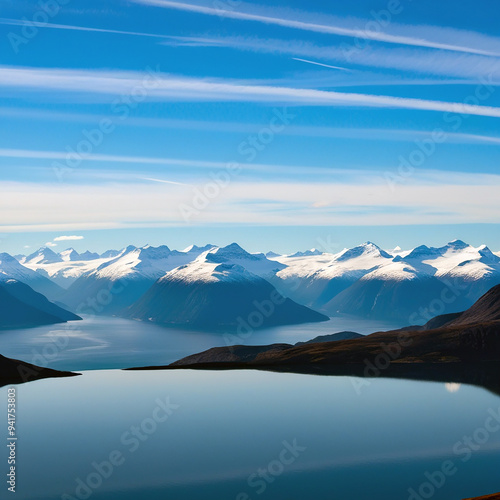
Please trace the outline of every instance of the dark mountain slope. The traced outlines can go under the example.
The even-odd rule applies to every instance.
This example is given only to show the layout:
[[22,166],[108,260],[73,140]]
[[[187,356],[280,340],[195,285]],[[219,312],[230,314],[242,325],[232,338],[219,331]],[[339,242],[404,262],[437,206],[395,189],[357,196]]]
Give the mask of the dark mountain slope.
[[70,312],[52,303],[42,295],[32,290],[29,286],[14,280],[8,280],[6,281],[0,281],[0,329],[29,327],[52,324],[81,319],[81,318]]
[[280,325],[322,321],[328,321],[327,317],[280,295],[270,283],[263,279],[249,273],[239,266],[221,264],[214,267],[210,280],[180,278],[179,274],[182,270],[171,272],[154,284],[142,298],[130,308],[126,315],[131,318],[150,321],[167,325],[191,327],[200,329],[233,331],[239,328],[245,330]]
[[51,369],[36,366],[22,361],[9,358],[0,355],[0,387],[12,384],[17,384],[44,378],[74,376],[79,375],[75,373],[59,371]]
[[458,326],[469,325],[477,323],[483,323],[500,322],[500,285],[493,288],[480,298],[472,307],[446,325],[449,326]]

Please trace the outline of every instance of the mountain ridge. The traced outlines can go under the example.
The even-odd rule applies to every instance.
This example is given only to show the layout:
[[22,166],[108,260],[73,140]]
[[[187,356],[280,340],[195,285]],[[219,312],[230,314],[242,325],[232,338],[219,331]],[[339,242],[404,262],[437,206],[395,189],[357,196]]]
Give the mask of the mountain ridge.
[[[389,252],[370,242],[332,254],[313,249],[287,255],[250,253],[236,243],[221,247],[210,245],[201,246],[191,245],[182,251],[172,250],[167,245],[138,247],[131,245],[121,250],[92,254],[90,260],[65,260],[46,247],[21,260],[27,268],[66,289],[48,297],[62,302],[74,309],[110,289],[123,288],[114,284],[120,282],[126,283],[126,290],[112,297],[112,305],[102,304],[102,314],[116,314],[133,304],[167,273],[179,267],[190,264],[203,254],[214,263],[238,265],[270,282],[281,294],[300,304],[330,316],[347,315],[368,319],[390,319],[404,324],[413,323],[422,325],[431,318],[418,312],[431,309],[431,316],[456,313],[468,308],[490,288],[500,283],[500,257],[485,245],[474,247],[461,240],[454,240],[441,247],[420,246],[405,252],[398,247]],[[451,296],[444,301],[441,296]]]

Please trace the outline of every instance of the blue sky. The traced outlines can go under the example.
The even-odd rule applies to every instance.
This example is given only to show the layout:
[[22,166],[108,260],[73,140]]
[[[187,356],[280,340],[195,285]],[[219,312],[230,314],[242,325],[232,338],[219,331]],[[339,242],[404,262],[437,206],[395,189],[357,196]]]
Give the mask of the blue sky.
[[497,23],[500,7],[493,1],[362,0],[357,2],[279,1],[257,3],[234,0],[169,1],[165,0],[52,0],[48,2],[4,1],[0,21],[0,173],[0,234],[2,250],[22,254],[51,241],[57,251],[69,245],[54,238],[65,235],[84,236],[71,242],[79,250],[165,243],[176,249],[195,243],[225,244],[236,240],[250,250],[290,251],[314,246],[334,251],[371,239],[387,248],[443,243],[457,237],[500,249],[498,192],[500,155],[500,40]]

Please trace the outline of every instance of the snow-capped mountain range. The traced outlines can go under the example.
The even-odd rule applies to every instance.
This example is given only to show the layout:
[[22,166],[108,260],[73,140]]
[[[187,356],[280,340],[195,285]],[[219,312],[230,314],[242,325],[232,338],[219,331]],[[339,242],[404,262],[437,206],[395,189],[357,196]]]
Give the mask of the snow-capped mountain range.
[[288,267],[276,274],[272,282],[282,291],[287,290],[293,299],[310,306],[324,311],[331,315],[340,314],[352,314],[370,318],[404,320],[420,323],[433,316],[449,312],[456,312],[468,308],[483,294],[500,281],[500,257],[492,252],[485,246],[475,248],[459,240],[455,240],[442,247],[432,248],[421,246],[411,251],[390,253],[369,242],[351,249],[345,249],[336,255],[326,254],[297,258],[293,256],[275,258]]
[[273,252],[251,254],[235,243],[224,247],[209,245],[203,247],[191,246],[181,251],[162,246],[127,247],[119,251],[113,249],[99,255],[88,251],[80,254],[71,248],[58,254],[49,248],[43,248],[28,256],[16,256],[17,260],[4,253],[0,260],[0,276],[11,277],[28,284],[38,277],[55,286],[55,290],[66,289],[58,299],[77,313],[85,313],[85,306],[104,290],[111,290],[119,282],[125,290],[113,296],[109,304],[103,302],[97,312],[104,314],[119,314],[137,301],[159,280],[180,280],[187,286],[198,286],[202,282],[242,282],[265,280],[282,294],[297,303],[329,315],[347,314],[380,319],[392,319],[396,321],[422,323],[436,315],[466,309],[491,287],[500,283],[500,256],[485,246],[475,247],[457,239],[440,248],[421,246],[411,250],[384,250],[370,242],[333,254],[313,249],[284,256]]

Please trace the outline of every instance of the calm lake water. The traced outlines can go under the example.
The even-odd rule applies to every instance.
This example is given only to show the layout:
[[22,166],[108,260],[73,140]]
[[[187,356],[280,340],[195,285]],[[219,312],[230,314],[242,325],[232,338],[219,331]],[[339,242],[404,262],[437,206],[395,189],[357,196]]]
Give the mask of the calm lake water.
[[[43,380],[17,386],[18,410],[17,499],[70,500],[86,498],[104,500],[267,500],[421,500],[420,491],[436,500],[454,500],[500,491],[500,429],[485,436],[484,427],[492,411],[500,414],[500,398],[484,389],[464,385],[376,379],[356,392],[356,379],[245,371],[164,371],[126,372],[112,368],[166,364],[193,353],[232,341],[219,334],[172,329],[126,320],[102,317],[62,325],[0,332],[0,353],[45,366],[83,372],[79,377]],[[295,343],[346,329],[366,333],[400,326],[335,318],[330,322],[262,330],[236,341],[242,344]],[[469,457],[461,439],[475,435],[484,440]],[[455,473],[443,481],[439,472],[446,460],[452,460]],[[6,415],[7,389],[0,389],[0,414]],[[430,483],[426,474],[436,480],[439,488]]]
[[164,327],[146,323],[111,317],[93,317],[79,321],[27,329],[0,331],[0,354],[29,362],[41,366],[64,370],[87,370],[120,368],[155,365],[165,365],[189,355],[217,346],[241,344],[256,345],[275,343],[293,343],[309,340],[317,336],[330,334],[346,330],[350,330],[366,334],[379,330],[389,330],[403,325],[339,318],[334,318],[328,322],[280,327],[256,331],[250,335],[239,337],[235,335],[228,337],[222,334],[192,331]]
[[[171,371],[128,372],[110,370],[86,372],[80,377],[42,380],[18,386],[18,488],[15,498],[39,500],[82,498],[81,494],[100,500],[248,500],[252,499],[275,500],[405,500],[411,498],[409,488],[417,490],[428,480],[425,475],[440,470],[445,460],[451,460],[457,472],[432,492],[434,500],[455,500],[500,490],[500,431],[486,435],[482,432],[491,412],[500,412],[500,397],[480,388],[436,383],[376,379],[358,395],[350,378],[240,371],[229,372]],[[461,446],[459,454],[452,451],[462,439],[475,435],[483,441],[467,462]],[[4,415],[8,391],[6,387],[0,389],[0,410]],[[80,480],[91,485],[77,490]],[[116,465],[109,469],[110,454]],[[133,437],[134,426],[141,437]]]

